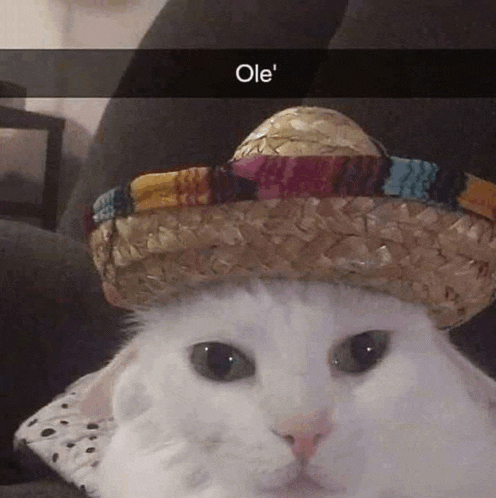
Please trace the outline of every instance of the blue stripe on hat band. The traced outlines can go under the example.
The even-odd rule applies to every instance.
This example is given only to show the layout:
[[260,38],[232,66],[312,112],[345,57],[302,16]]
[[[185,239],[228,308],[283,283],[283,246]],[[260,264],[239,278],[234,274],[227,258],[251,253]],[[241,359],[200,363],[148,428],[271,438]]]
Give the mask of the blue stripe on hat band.
[[389,178],[384,182],[383,191],[385,195],[398,197],[408,199],[416,199],[425,201],[430,199],[427,192],[431,184],[435,181],[439,168],[437,164],[415,159],[407,159],[391,156],[392,163]]

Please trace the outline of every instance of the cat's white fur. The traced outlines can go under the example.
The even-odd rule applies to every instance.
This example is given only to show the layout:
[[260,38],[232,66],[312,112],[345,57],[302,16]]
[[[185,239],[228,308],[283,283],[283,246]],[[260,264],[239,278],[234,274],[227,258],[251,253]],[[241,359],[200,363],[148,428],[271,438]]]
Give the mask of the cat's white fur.
[[[111,409],[119,427],[100,466],[102,498],[474,498],[496,498],[496,431],[495,414],[496,382],[481,373],[460,355],[434,327],[421,306],[403,303],[392,297],[325,282],[255,281],[245,285],[232,284],[208,288],[167,307],[139,313],[140,330],[121,353],[112,374],[116,379]],[[296,415],[322,409],[327,411],[333,431],[319,444],[306,469],[309,481],[292,487],[285,486],[301,471],[288,442],[272,431],[279,423]],[[193,345],[210,340],[234,345],[256,364],[255,376],[231,382],[218,382],[201,377],[192,367],[188,356]],[[329,364],[329,352],[351,335],[374,329],[391,331],[389,353],[371,370],[359,375],[344,374]]]

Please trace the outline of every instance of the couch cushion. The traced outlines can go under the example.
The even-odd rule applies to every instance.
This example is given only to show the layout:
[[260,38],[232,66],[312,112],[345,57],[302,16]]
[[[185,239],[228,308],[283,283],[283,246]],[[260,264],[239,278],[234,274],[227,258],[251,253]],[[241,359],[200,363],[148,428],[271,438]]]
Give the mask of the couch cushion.
[[[126,313],[107,304],[101,291],[99,279],[84,245],[63,236],[22,223],[0,220],[0,349],[2,356],[0,367],[0,412],[2,419],[0,426],[0,450],[3,460],[7,461],[12,448],[13,435],[19,424],[81,376],[97,369],[114,354],[122,339],[121,328]],[[15,478],[15,465],[9,471],[7,464],[5,473],[0,471],[0,485]]]

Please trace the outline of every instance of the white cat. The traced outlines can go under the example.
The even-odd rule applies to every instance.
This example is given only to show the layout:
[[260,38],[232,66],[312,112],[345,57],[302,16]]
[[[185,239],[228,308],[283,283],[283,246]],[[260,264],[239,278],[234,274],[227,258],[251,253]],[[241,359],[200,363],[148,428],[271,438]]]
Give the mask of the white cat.
[[[95,399],[100,399],[96,411],[112,410],[118,427],[101,465],[101,498],[496,498],[496,384],[463,358],[433,325],[422,307],[400,302],[396,298],[341,285],[272,280],[208,287],[164,308],[139,313],[140,331],[109,367],[88,410],[95,410]],[[101,400],[112,395],[112,407]]]

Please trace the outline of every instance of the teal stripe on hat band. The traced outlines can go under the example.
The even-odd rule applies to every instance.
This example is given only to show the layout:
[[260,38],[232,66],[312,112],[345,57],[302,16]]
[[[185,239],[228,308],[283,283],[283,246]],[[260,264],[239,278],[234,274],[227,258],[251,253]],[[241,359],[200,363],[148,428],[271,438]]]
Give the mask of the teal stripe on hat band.
[[439,168],[436,164],[416,159],[407,159],[391,156],[392,165],[390,171],[390,175],[383,187],[384,194],[390,196],[394,196],[407,199],[417,199],[425,201],[429,199],[428,191],[431,185],[435,180]]

